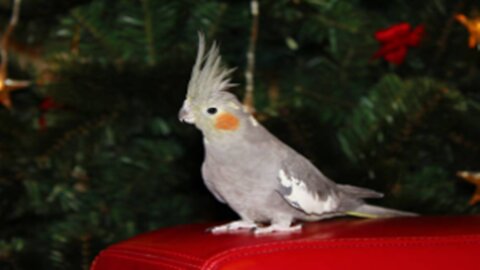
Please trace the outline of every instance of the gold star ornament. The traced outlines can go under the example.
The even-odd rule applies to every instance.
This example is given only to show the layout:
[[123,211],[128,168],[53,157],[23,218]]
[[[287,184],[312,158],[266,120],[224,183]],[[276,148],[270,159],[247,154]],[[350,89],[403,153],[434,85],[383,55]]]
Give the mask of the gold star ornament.
[[0,103],[4,106],[9,109],[13,106],[12,105],[10,94],[13,91],[27,87],[30,85],[30,81],[24,81],[14,80],[6,78],[6,71],[4,74],[0,69]]
[[469,41],[468,43],[470,48],[474,48],[475,47],[480,48],[480,17],[469,18],[467,17],[463,14],[457,14],[456,16],[455,14],[455,19],[465,26],[469,32]]
[[466,181],[475,185],[476,186],[476,190],[469,203],[470,205],[474,205],[480,201],[480,174],[478,171],[477,173],[464,171],[459,171],[456,175],[462,178]]
[[0,104],[10,109],[12,105],[10,94],[13,91],[27,87],[30,85],[30,81],[22,81],[10,79],[8,77],[8,50],[10,38],[13,31],[18,22],[20,6],[21,0],[14,0],[13,10],[11,18],[9,23],[4,33],[0,40],[0,44],[1,48],[0,53],[1,58],[0,67]]

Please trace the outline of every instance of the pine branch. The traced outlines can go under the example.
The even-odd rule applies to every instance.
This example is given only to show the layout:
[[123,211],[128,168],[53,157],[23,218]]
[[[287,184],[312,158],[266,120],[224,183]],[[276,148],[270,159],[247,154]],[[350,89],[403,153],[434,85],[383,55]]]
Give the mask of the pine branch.
[[461,145],[464,149],[475,152],[479,152],[480,150],[480,144],[471,140],[465,138],[463,135],[456,132],[450,132],[448,135],[449,139],[454,143],[458,145]]
[[88,233],[80,237],[81,245],[82,265],[82,270],[86,270],[90,269],[91,259],[91,240],[92,236]]
[[432,111],[439,103],[440,99],[449,99],[457,103],[465,102],[465,98],[456,90],[449,89],[443,84],[428,78],[422,78],[403,81],[395,75],[387,75],[371,90],[369,95],[363,98],[347,120],[344,128],[339,131],[338,138],[345,153],[354,162],[369,156],[373,156],[385,147],[394,151],[399,148],[399,143],[412,134],[413,129],[421,124],[426,114]]
[[86,122],[74,128],[67,131],[58,139],[56,141],[50,148],[37,158],[37,163],[41,164],[45,163],[53,153],[57,152],[73,139],[80,135],[87,135],[93,130],[103,126],[109,121],[114,119],[119,115],[115,112],[111,112],[113,113],[103,115],[99,117],[92,120]]
[[149,4],[149,0],[142,0],[142,5],[145,17],[144,24],[145,33],[146,39],[146,43],[148,58],[148,64],[153,66],[156,62],[156,54],[154,40],[155,40],[153,32],[152,18],[151,9]]
[[228,8],[228,4],[224,3],[220,3],[218,7],[219,8],[214,9],[216,10],[216,15],[217,15],[214,22],[213,21],[208,31],[207,32],[207,36],[216,36],[217,33],[222,25],[225,14]]
[[298,91],[309,98],[316,100],[320,102],[329,104],[333,104],[337,106],[345,108],[349,108],[349,109],[355,106],[355,104],[347,100],[337,98],[333,96],[328,95],[319,93],[319,92],[308,90],[302,88],[298,88]]
[[[445,25],[442,29],[441,35],[438,41],[437,42],[437,49],[434,55],[433,60],[433,64],[430,66],[435,67],[438,62],[444,54],[444,53],[447,49],[447,43],[449,39],[452,32],[453,27],[455,23],[455,18],[454,16],[450,16],[450,18],[446,21]],[[456,5],[455,9],[454,14],[459,12],[464,6],[464,2],[460,2]],[[439,14],[434,14],[437,15]]]
[[80,52],[80,45],[82,30],[81,26],[78,24],[77,23],[74,27],[73,35],[70,44],[70,51],[74,56],[78,56]]
[[256,45],[258,37],[259,19],[259,5],[258,0],[251,0],[251,7],[252,21],[250,37],[249,46],[247,53],[247,66],[245,74],[246,82],[246,93],[243,102],[244,105],[250,113],[255,113],[254,96],[254,83],[255,61],[255,55]]
[[336,21],[326,17],[322,15],[318,15],[314,18],[321,24],[327,27],[328,27],[345,31],[352,33],[357,33],[359,28],[348,25],[347,25],[339,21]]
[[105,51],[113,57],[118,56],[118,52],[115,46],[114,46],[105,38],[105,34],[101,32],[101,31],[88,21],[88,19],[79,11],[81,10],[75,10],[71,13],[73,17],[84,29],[86,29],[95,40],[97,40],[100,45],[105,48]]

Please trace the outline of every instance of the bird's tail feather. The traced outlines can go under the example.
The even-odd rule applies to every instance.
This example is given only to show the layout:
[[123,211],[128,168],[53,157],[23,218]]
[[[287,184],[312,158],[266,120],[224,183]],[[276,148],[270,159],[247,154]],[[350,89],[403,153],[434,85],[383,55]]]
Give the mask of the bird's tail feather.
[[410,212],[403,211],[376,206],[367,204],[364,204],[351,211],[347,211],[346,214],[348,215],[365,218],[381,218],[390,217],[411,216],[417,216],[418,214]]
[[361,187],[359,187],[348,185],[337,185],[337,187],[339,187],[342,192],[346,193],[351,197],[364,199],[365,198],[382,198],[383,194],[376,191]]

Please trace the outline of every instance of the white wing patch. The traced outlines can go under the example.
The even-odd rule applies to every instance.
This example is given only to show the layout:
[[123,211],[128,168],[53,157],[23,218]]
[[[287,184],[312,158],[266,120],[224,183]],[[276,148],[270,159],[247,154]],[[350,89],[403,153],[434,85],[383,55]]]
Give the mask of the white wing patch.
[[291,190],[288,195],[283,195],[286,200],[294,207],[303,211],[308,214],[322,215],[326,213],[335,211],[338,206],[338,200],[333,196],[329,196],[325,199],[321,199],[317,193],[309,191],[305,183],[297,178],[288,176],[284,170],[280,170],[278,175],[280,180],[281,185]]
[[251,117],[250,115],[249,120],[254,127],[257,127],[259,125],[256,119],[252,116]]

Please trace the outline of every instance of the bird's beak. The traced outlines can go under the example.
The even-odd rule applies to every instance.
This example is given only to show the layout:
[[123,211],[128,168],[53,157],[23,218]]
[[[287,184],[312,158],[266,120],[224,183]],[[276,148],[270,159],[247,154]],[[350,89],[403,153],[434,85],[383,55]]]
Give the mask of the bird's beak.
[[194,123],[194,119],[195,121],[193,114],[188,100],[185,100],[182,107],[179,112],[178,117],[181,122],[185,122],[190,124]]

